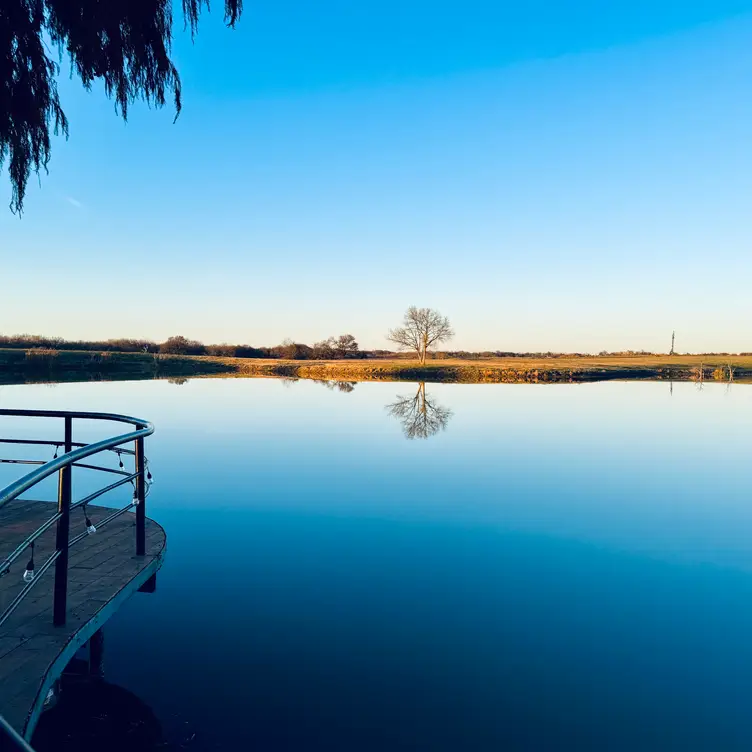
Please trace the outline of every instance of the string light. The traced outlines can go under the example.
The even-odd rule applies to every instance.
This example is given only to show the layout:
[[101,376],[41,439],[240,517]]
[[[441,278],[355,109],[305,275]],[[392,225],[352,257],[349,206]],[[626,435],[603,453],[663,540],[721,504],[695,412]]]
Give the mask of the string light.
[[84,505],[83,510],[84,510],[86,530],[87,534],[92,535],[96,533],[96,527],[92,522],[88,515],[88,511],[86,505]]
[[23,574],[23,580],[29,584],[34,578],[35,573],[34,572],[34,543],[32,542],[30,547],[31,551],[30,558],[28,562],[25,570]]

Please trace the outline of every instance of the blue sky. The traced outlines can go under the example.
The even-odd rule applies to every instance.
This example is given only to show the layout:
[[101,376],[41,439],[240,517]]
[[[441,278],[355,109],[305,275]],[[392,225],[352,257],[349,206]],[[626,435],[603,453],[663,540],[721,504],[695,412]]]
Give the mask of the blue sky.
[[[205,16],[195,45],[177,28],[175,54],[184,83],[184,111],[174,126],[172,113],[135,105],[125,125],[99,90],[89,93],[64,76],[60,91],[71,122],[71,137],[55,141],[49,176],[31,182],[23,219],[0,210],[3,294],[0,298],[0,333],[37,332],[70,337],[142,336],[160,339],[179,332],[198,339],[273,344],[288,336],[306,342],[349,330],[367,347],[385,347],[384,334],[409,304],[434,306],[450,317],[457,332],[453,347],[469,349],[539,350],[666,349],[675,328],[679,350],[752,350],[750,194],[752,186],[752,1],[633,2],[528,2],[323,2],[314,10],[301,0],[269,3],[248,2],[237,31],[224,30],[218,15]],[[0,202],[10,197],[5,173],[0,178]]]

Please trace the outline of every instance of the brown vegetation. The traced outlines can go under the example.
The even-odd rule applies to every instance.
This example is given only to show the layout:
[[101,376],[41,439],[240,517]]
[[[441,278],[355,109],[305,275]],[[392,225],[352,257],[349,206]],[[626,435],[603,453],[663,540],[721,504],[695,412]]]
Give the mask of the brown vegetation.
[[0,349],[0,382],[11,383],[28,380],[79,380],[83,378],[121,379],[202,376],[280,377],[292,379],[306,378],[332,384],[345,382],[351,384],[362,381],[411,381],[469,383],[541,383],[582,382],[619,379],[698,380],[702,371],[709,376],[718,370],[723,381],[752,379],[752,356],[604,356],[541,358],[515,357],[478,359],[436,358],[421,365],[417,361],[399,357],[338,360],[289,360],[278,358],[242,358],[142,353],[24,350]]

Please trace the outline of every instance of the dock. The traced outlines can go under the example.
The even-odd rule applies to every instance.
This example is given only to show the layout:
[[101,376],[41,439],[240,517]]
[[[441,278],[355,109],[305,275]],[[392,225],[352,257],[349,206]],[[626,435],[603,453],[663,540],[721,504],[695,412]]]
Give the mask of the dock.
[[[21,736],[30,739],[49,691],[77,650],[87,642],[133,593],[149,587],[162,564],[166,543],[165,533],[161,526],[147,518],[145,522],[145,555],[136,554],[137,515],[131,510],[113,519],[102,529],[77,541],[69,550],[68,570],[67,615],[64,626],[53,626],[54,567],[43,573],[28,597],[23,599],[0,629],[0,713]],[[58,504],[18,498],[0,508],[0,562],[57,512]],[[9,606],[26,584],[23,575],[28,556],[16,560],[8,573],[0,573],[0,614]],[[56,549],[56,528],[54,524],[35,541],[34,559],[43,563]],[[85,530],[84,509],[71,510],[69,538],[71,542]],[[106,507],[88,505],[88,516],[94,525],[117,511]]]

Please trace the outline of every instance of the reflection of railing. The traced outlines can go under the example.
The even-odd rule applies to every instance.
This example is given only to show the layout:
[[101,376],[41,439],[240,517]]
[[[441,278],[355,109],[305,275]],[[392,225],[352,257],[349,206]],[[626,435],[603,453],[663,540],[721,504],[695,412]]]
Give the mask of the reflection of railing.
[[35,752],[30,746],[4,719],[0,714],[0,750],[11,752]]
[[[15,439],[1,439],[4,444],[56,446],[55,457],[49,462],[34,460],[7,460],[17,464],[35,464],[39,467],[0,491],[0,509],[43,480],[58,473],[58,510],[25,539],[0,565],[0,576],[7,574],[12,564],[28,550],[32,553],[23,578],[27,583],[0,616],[0,627],[6,621],[54,562],[55,568],[53,607],[53,622],[55,626],[64,625],[66,618],[68,567],[68,549],[85,538],[94,530],[86,514],[87,531],[71,539],[69,535],[70,510],[86,505],[108,492],[130,482],[135,486],[131,503],[97,523],[99,528],[136,506],[136,554],[142,557],[145,553],[145,506],[147,474],[147,462],[144,455],[144,438],[152,434],[155,428],[147,421],[114,414],[75,412],[0,409],[0,416],[58,418],[64,421],[64,437],[62,441]],[[90,444],[74,443],[72,439],[74,419],[109,421],[132,424],[136,430]],[[72,502],[72,467],[85,468],[120,475],[120,479],[76,501]],[[33,563],[34,542],[53,525],[57,525],[55,550],[37,570]],[[105,451],[115,451],[120,458],[118,470],[98,465],[85,464],[82,460]],[[132,474],[123,469],[122,454],[133,455],[135,462],[135,470]],[[120,448],[134,441],[134,450]],[[64,454],[57,456],[58,448],[63,448]]]

